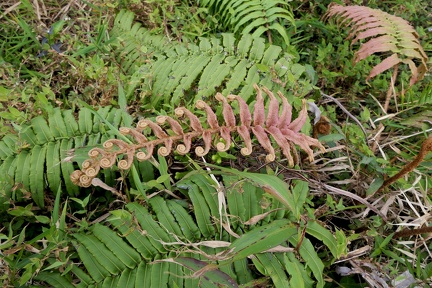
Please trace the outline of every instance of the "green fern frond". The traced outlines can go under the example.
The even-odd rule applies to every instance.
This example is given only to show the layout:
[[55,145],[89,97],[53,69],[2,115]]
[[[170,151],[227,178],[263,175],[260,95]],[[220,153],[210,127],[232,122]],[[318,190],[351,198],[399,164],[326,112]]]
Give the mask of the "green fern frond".
[[242,35],[252,34],[253,38],[259,37],[266,33],[270,43],[272,43],[271,31],[277,32],[284,40],[284,42],[289,46],[289,39],[283,22],[287,22],[294,26],[295,26],[294,17],[288,5],[285,1],[277,0],[229,0],[227,1],[200,1],[201,5],[209,8],[212,13],[216,15],[220,15],[220,21],[226,29],[231,29],[234,33],[241,31]]
[[135,81],[125,90],[132,91],[140,85],[151,88],[152,96],[148,99],[152,107],[157,107],[161,102],[176,106],[182,102],[190,100],[189,95],[193,95],[195,101],[211,96],[220,90],[223,94],[238,93],[247,101],[253,94],[252,84],[256,83],[274,90],[281,90],[285,87],[297,87],[296,91],[300,96],[312,89],[312,85],[306,82],[299,83],[303,73],[297,73],[301,67],[295,63],[296,56],[283,52],[281,47],[272,45],[266,47],[264,39],[245,34],[238,42],[233,34],[222,34],[222,39],[216,38],[201,38],[199,44],[171,42],[165,37],[158,35],[153,35],[138,23],[133,23],[133,12],[121,10],[116,18],[110,35],[118,40],[115,49],[119,63],[127,73],[135,75],[148,75],[141,81]]
[[[322,241],[332,252],[335,258],[340,257],[340,253],[333,253],[337,244],[334,236],[317,222],[310,220],[306,227],[306,236],[299,242],[301,231],[292,219],[292,212],[281,206],[276,198],[268,198],[264,190],[244,181],[243,177],[225,175],[217,190],[215,183],[207,174],[193,174],[193,176],[184,178],[174,186],[187,198],[182,200],[173,200],[158,196],[151,198],[147,208],[136,202],[128,203],[124,209],[111,211],[111,215],[106,221],[107,226],[99,223],[90,226],[87,232],[78,232],[72,235],[76,240],[75,246],[78,254],[72,250],[68,252],[74,261],[73,268],[62,274],[41,272],[35,279],[53,285],[72,280],[79,287],[113,285],[117,287],[195,287],[236,287],[249,284],[267,277],[267,284],[277,287],[286,287],[286,282],[281,283],[281,279],[310,286],[323,287],[322,273],[324,265],[308,238],[310,235]],[[307,182],[295,181],[291,185],[299,198],[308,193]],[[255,266],[258,271],[251,271],[251,265]],[[227,210],[220,209],[224,202]],[[295,246],[299,247],[298,254],[294,250]],[[300,261],[296,258],[300,255]]]
[[[329,7],[325,17],[339,17],[343,19],[339,22],[345,26],[353,25],[349,32],[348,39],[352,39],[352,45],[360,40],[368,38],[372,38],[360,46],[360,49],[356,52],[354,61],[358,62],[375,53],[388,52],[392,54],[373,68],[368,76],[366,80],[370,79],[383,72],[402,63],[407,64],[411,70],[412,76],[410,80],[410,86],[422,79],[427,69],[427,64],[428,58],[419,41],[419,36],[413,27],[405,20],[401,18],[387,13],[380,10],[362,6],[342,6],[332,3]],[[420,61],[419,67],[414,63],[413,59]]]
[[[313,162],[313,155],[312,146],[325,150],[319,141],[300,132],[307,119],[307,110],[305,101],[297,119],[292,121],[292,107],[281,93],[277,94],[282,101],[281,105],[271,91],[264,87],[264,92],[270,97],[267,115],[264,106],[264,100],[261,89],[256,85],[254,87],[257,93],[256,101],[252,115],[247,104],[240,96],[230,95],[226,98],[218,93],[215,98],[222,103],[224,123],[219,123],[216,114],[208,104],[201,100],[196,103],[197,108],[205,111],[207,117],[205,127],[196,115],[184,107],[178,107],[175,111],[177,118],[186,118],[192,131],[185,131],[178,121],[168,116],[157,116],[156,122],[146,119],[140,120],[135,129],[124,127],[120,128],[120,133],[130,136],[137,144],[127,143],[119,139],[112,139],[104,142],[103,148],[94,148],[89,151],[90,158],[82,163],[82,170],[75,170],[71,175],[72,182],[83,187],[87,187],[91,185],[101,168],[111,168],[120,156],[124,158],[117,163],[118,169],[125,170],[130,168],[135,158],[141,161],[148,160],[153,154],[154,149],[159,146],[158,154],[165,157],[172,153],[174,149],[178,153],[182,155],[190,153],[193,139],[200,138],[204,141],[204,147],[200,146],[194,149],[197,156],[205,156],[210,150],[214,141],[217,151],[227,151],[232,143],[231,133],[239,134],[244,143],[245,147],[240,150],[241,154],[245,156],[252,154],[252,147],[251,134],[255,136],[259,143],[267,152],[266,161],[275,161],[275,147],[279,147],[291,167],[295,162],[291,152],[294,148],[293,144],[297,145],[309,155],[309,160]],[[239,108],[239,123],[236,125],[236,117],[228,101],[237,101]],[[141,132],[145,129],[150,129],[156,138],[150,140]],[[271,142],[270,138],[274,139],[275,145]],[[162,128],[165,123],[169,128]]]
[[[27,124],[16,126],[17,134],[9,134],[0,141],[0,174],[2,174],[1,184],[11,183],[12,185],[3,185],[3,192],[0,198],[7,200],[21,201],[27,191],[39,207],[43,207],[45,189],[56,192],[61,188],[65,188],[69,196],[76,196],[80,189],[70,181],[70,175],[75,169],[73,162],[64,160],[70,158],[69,152],[73,149],[80,149],[84,146],[95,146],[110,138],[109,131],[99,117],[95,117],[89,109],[85,108],[81,109],[76,120],[72,110],[61,110],[57,108],[47,117],[48,121],[42,116],[35,117]],[[130,125],[132,121],[131,116],[123,111],[109,107],[99,108],[97,113],[107,121],[117,128],[121,125]],[[12,190],[13,185],[21,189]]]

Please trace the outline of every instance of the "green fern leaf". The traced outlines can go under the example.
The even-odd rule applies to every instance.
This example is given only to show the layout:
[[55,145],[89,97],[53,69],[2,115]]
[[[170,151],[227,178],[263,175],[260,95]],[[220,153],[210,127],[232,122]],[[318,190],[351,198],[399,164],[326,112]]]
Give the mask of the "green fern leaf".
[[261,60],[265,49],[265,46],[264,39],[260,38],[255,38],[253,42],[253,43],[252,47],[250,51],[249,58],[258,62]]
[[181,227],[178,224],[169,209],[165,201],[159,196],[155,196],[150,199],[149,202],[159,221],[161,226],[163,227],[172,233],[178,235],[182,235]]
[[[318,282],[315,287],[324,287],[324,282],[323,275],[324,265],[315,250],[312,244],[308,238],[304,238],[300,247],[299,253],[306,263],[307,267],[311,270]],[[299,240],[294,237],[288,239],[293,246],[297,246]]]
[[0,143],[0,159],[5,159],[10,156],[14,154],[16,149],[18,138],[17,136],[12,134],[9,134],[4,137],[3,137],[1,142]]
[[215,234],[215,229],[212,222],[210,218],[211,213],[207,203],[205,199],[200,192],[199,187],[195,184],[193,182],[184,180],[177,184],[178,187],[182,189],[187,189],[189,196],[194,207],[195,218],[202,235],[207,238]]
[[114,287],[123,287],[127,288],[128,287],[133,288],[137,287],[135,285],[137,269],[125,269],[121,274],[118,281]]
[[[238,43],[237,48],[237,52],[240,57],[245,58],[247,57],[248,53],[252,46],[252,43],[253,39],[250,34],[246,34],[244,35],[243,35]],[[242,60],[244,60],[243,58]]]
[[60,108],[55,108],[52,114],[48,116],[48,121],[51,132],[54,138],[66,137],[70,136],[67,133],[66,125],[63,119],[63,116]]
[[107,277],[99,286],[103,288],[109,288],[120,287],[122,286],[118,286],[119,278],[117,277]]
[[[224,175],[223,177],[224,183],[227,187],[226,196],[229,210],[229,214],[238,216],[242,222],[246,222],[248,220],[246,216],[246,206],[249,210],[251,208],[245,205],[242,194],[248,192],[243,191],[241,187],[243,183],[239,182],[238,177]],[[238,222],[231,223],[235,229]],[[257,205],[257,203],[254,203],[253,206]]]
[[118,259],[99,239],[92,235],[74,234],[73,236],[87,249],[96,260],[99,264],[103,265],[110,274],[117,274],[124,270],[126,267],[124,263],[118,260]]
[[86,249],[84,245],[79,245],[77,251],[80,259],[83,263],[87,270],[89,274],[94,280],[96,282],[102,282],[103,280],[111,275],[109,271],[105,268],[105,266],[101,264],[97,261],[95,256],[94,256]]
[[51,191],[58,191],[61,185],[61,178],[62,180],[61,172],[60,147],[61,141],[57,141],[55,142],[50,142],[47,144],[46,161],[46,166],[47,170],[46,173],[48,185]]
[[[114,211],[112,216],[108,220],[114,227],[122,233],[122,237],[125,237],[127,240],[143,258],[149,261],[154,259],[160,252],[158,251],[163,249],[161,244],[158,242],[151,242],[148,238],[143,236],[138,230],[135,224],[132,224],[132,215],[128,212],[124,210],[119,211]],[[154,243],[157,243],[159,245],[159,249],[155,249]]]
[[145,262],[141,262],[138,267],[137,270],[136,278],[135,287],[152,287],[151,284],[151,265],[146,264]]
[[[203,39],[196,45],[192,43],[183,44],[169,41],[165,37],[151,35],[147,30],[130,22],[131,12],[122,12],[117,15],[111,35],[117,38],[116,53],[120,59],[130,57],[133,63],[125,62],[123,68],[133,76],[139,67],[148,71],[152,76],[150,85],[152,90],[146,106],[156,109],[162,103],[175,106],[182,101],[186,102],[193,99],[184,99],[192,90],[199,91],[195,94],[195,100],[210,96],[216,92],[224,89],[230,93],[241,90],[247,92],[246,97],[253,94],[252,84],[258,83],[280,89],[284,86],[291,87],[300,83],[293,83],[282,74],[282,79],[278,79],[271,73],[278,59],[282,57],[293,59],[292,55],[282,53],[282,49],[270,59],[274,61],[263,64],[269,67],[259,75],[253,65],[259,65],[265,50],[265,39],[257,38],[252,41],[252,36],[247,34],[238,42],[232,33],[222,33],[222,40],[217,38]],[[274,23],[269,23],[256,27],[255,31],[277,31],[287,41],[286,35],[275,20]],[[260,2],[253,7],[270,11],[271,17],[286,21],[286,19],[281,17],[281,10]],[[236,1],[227,1],[223,3],[212,3],[218,7],[225,6],[233,11],[238,8]],[[142,57],[129,56],[131,49],[135,51],[146,50]],[[281,4],[277,1],[271,1],[271,5],[281,5],[281,9],[285,9],[286,5]],[[305,90],[309,91],[313,87],[304,82],[300,86],[306,86]],[[258,21],[265,21],[263,17]],[[282,14],[289,18],[288,14]]]
[[94,235],[112,251],[115,256],[129,268],[134,268],[140,262],[141,258],[139,254],[133,249],[124,242],[117,234],[107,227],[100,224],[95,224],[92,230]]
[[151,286],[148,287],[167,287],[168,279],[169,275],[165,272],[170,270],[167,268],[169,267],[169,263],[165,262],[161,262],[151,265],[150,279],[151,277]]
[[31,163],[31,153],[30,153],[26,150],[24,150],[18,155],[17,160],[17,169],[15,175],[15,181],[18,183],[22,183],[23,187],[28,190],[30,190],[30,167],[29,163]]
[[75,118],[72,113],[72,110],[62,110],[62,114],[66,128],[66,133],[68,136],[69,137],[77,135],[79,130],[78,125],[78,124],[75,119]]
[[82,108],[79,112],[79,119],[78,123],[79,127],[79,131],[84,134],[91,134],[93,129],[93,118],[90,110],[86,108]]
[[229,248],[233,255],[230,261],[244,259],[250,255],[254,255],[256,254],[272,248],[284,242],[289,238],[297,234],[297,227],[292,224],[291,222],[286,219],[276,220],[269,224],[255,228],[247,232],[237,239],[233,241]]
[[44,207],[44,190],[45,186],[44,175],[46,154],[47,146],[42,146],[36,145],[31,151],[31,156],[29,166],[30,164],[30,188],[32,197],[36,204],[40,207]]
[[[60,164],[61,169],[64,182],[69,196],[71,196],[75,197],[79,194],[79,189],[74,185],[70,179],[70,174],[73,173],[74,168],[72,164],[73,163],[62,161]],[[61,140],[60,149],[60,159],[65,159],[69,156],[67,152],[71,150],[74,145],[74,139],[63,139]]]
[[54,137],[46,121],[42,116],[34,117],[31,121],[31,125],[34,131],[36,138],[37,144],[42,145],[46,143],[54,140]]
[[79,279],[81,281],[80,284],[83,288],[86,287],[90,287],[95,284],[95,282],[88,274],[78,267],[74,265],[73,265],[71,269],[71,270],[75,276],[76,275]]
[[154,247],[160,251],[161,253],[165,253],[166,251],[162,244],[158,241],[159,239],[165,242],[172,242],[176,240],[167,233],[165,229],[164,229],[155,222],[152,217],[149,213],[148,210],[136,203],[132,202],[132,203],[127,204],[127,209],[133,212],[141,227],[145,229],[147,234],[151,237],[149,237],[150,242],[152,242]]
[[178,223],[185,238],[189,240],[190,241],[194,241],[200,239],[200,234],[198,226],[195,223],[193,219],[182,206],[173,200],[168,200],[167,203],[169,209]]

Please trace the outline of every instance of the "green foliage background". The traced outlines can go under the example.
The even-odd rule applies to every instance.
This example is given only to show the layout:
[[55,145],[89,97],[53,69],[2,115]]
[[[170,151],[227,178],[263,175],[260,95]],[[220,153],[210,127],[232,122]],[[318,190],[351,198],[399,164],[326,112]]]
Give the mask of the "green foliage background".
[[[61,3],[45,0],[43,10],[37,10],[31,1],[22,1],[14,6],[6,0],[0,22],[0,101],[3,108],[0,113],[0,281],[4,287],[38,286],[67,287],[366,287],[367,278],[337,274],[338,262],[350,252],[368,246],[370,250],[353,262],[343,262],[350,266],[381,268],[384,263],[392,267],[377,276],[391,283],[407,269],[419,285],[428,285],[432,276],[428,243],[421,248],[402,244],[391,238],[395,226],[375,215],[355,216],[367,209],[345,195],[334,193],[340,189],[366,197],[378,188],[386,174],[392,175],[415,156],[423,138],[430,133],[431,77],[428,73],[421,83],[407,89],[409,70],[404,70],[394,89],[399,97],[392,102],[391,117],[383,117],[386,139],[380,152],[373,151],[371,139],[376,134],[374,120],[383,116],[379,104],[389,86],[389,74],[379,75],[367,85],[363,80],[379,60],[372,57],[352,66],[353,50],[344,33],[333,23],[320,20],[330,1],[187,1],[131,0]],[[221,118],[222,110],[213,98],[216,93],[241,95],[252,106],[255,94],[253,84],[267,87],[274,92],[281,91],[293,106],[294,117],[299,112],[303,98],[316,103],[333,124],[332,134],[319,138],[331,151],[317,157],[317,161],[287,168],[283,158],[270,165],[264,164],[258,152],[245,160],[234,146],[226,152],[214,152],[203,160],[189,156],[156,157],[147,162],[135,162],[130,171],[104,170],[99,177],[106,184],[117,189],[120,195],[98,187],[80,188],[72,184],[69,175],[82,164],[91,148],[100,147],[105,140],[120,136],[118,128],[134,126],[138,119],[172,114],[177,106],[192,107],[197,99],[205,99]],[[391,190],[410,189],[415,192],[391,206],[389,214],[406,224],[419,218],[419,212],[400,205],[421,207],[422,216],[430,212],[430,160],[428,156],[415,173],[395,183]],[[368,6],[409,19],[419,33],[425,51],[431,57],[432,39],[425,24],[432,11],[427,2],[368,1]],[[369,139],[362,138],[363,132],[335,105],[321,98],[321,92],[338,95],[344,106],[359,119]],[[400,146],[395,150],[387,138],[398,138]],[[311,133],[311,123],[303,127],[302,133]],[[408,249],[412,258],[402,249]]]

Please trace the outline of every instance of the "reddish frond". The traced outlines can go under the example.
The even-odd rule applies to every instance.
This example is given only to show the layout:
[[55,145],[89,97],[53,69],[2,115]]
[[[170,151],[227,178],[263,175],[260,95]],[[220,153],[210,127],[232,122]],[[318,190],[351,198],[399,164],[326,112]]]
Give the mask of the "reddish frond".
[[254,112],[253,118],[254,116],[254,121],[253,125],[256,126],[260,126],[264,125],[265,114],[264,103],[264,98],[263,100],[261,89],[255,84],[254,83],[254,87],[257,92],[256,102],[254,106]]
[[307,107],[306,102],[304,99],[302,102],[302,109],[299,113],[298,117],[288,125],[288,129],[294,131],[292,132],[298,133],[305,124],[307,120]]
[[132,136],[135,140],[135,141],[139,142],[143,142],[148,141],[146,137],[141,133],[135,129],[122,127],[122,128],[119,129],[120,133],[124,135],[128,135]]
[[296,133],[293,131],[289,129],[281,129],[282,134],[293,143],[297,145],[303,150],[307,153],[309,162],[312,162],[314,157],[313,156],[313,150],[309,147],[311,146],[318,147],[321,151],[325,152],[325,149],[320,142],[316,139],[300,133]]
[[376,38],[374,38],[370,40],[361,46],[360,48],[355,54],[354,62],[358,62],[375,53],[380,52],[393,51],[397,51],[398,47],[392,42],[393,38],[393,37],[387,35],[383,35]]
[[204,142],[204,148],[200,146],[196,147],[195,150],[195,154],[200,157],[205,156],[209,152],[211,148],[212,136],[211,132],[209,130],[205,130],[202,135],[202,138]]
[[230,127],[224,126],[220,128],[220,135],[223,139],[225,143],[221,142],[218,142],[216,145],[217,150],[220,151],[226,151],[230,148],[231,142],[231,140]]
[[126,170],[130,168],[133,162],[134,158],[134,154],[135,150],[133,149],[128,149],[125,154],[126,154],[124,158],[125,159],[120,160],[117,164],[118,168],[122,170]]
[[164,142],[164,145],[166,146],[161,146],[158,150],[158,154],[165,157],[171,154],[173,143],[173,139],[171,138],[166,138]]
[[189,153],[190,149],[191,149],[192,141],[192,135],[188,133],[189,134],[185,134],[183,138],[183,144],[181,144],[177,145],[176,150],[180,155],[184,155],[188,153]]
[[205,111],[207,115],[207,122],[210,128],[214,129],[218,129],[219,127],[219,126],[216,114],[214,112],[209,105],[205,102],[201,100],[198,100],[196,104],[196,107],[199,109],[205,110]]
[[374,67],[371,71],[366,80],[367,81],[377,75],[393,67],[399,63],[401,62],[401,60],[398,56],[397,54],[393,54]]
[[229,104],[227,100],[222,94],[218,93],[216,95],[216,99],[221,102],[222,102],[223,108],[222,114],[227,127],[234,127],[236,126],[236,122],[234,114],[232,108]]
[[252,131],[261,146],[269,153],[266,157],[267,161],[271,162],[272,161],[276,158],[274,149],[271,144],[271,142],[266,133],[263,127],[258,125],[259,126],[256,126],[252,127]]
[[[103,148],[92,148],[88,154],[90,158],[83,162],[81,170],[73,172],[70,176],[72,182],[85,188],[90,185],[102,168],[106,169],[112,167],[118,159],[117,167],[122,170],[130,169],[135,158],[140,161],[148,160],[152,157],[154,150],[158,147],[157,153],[162,156],[167,156],[173,153],[174,147],[177,153],[184,155],[190,152],[192,145],[192,141],[201,139],[204,144],[195,148],[195,154],[200,157],[208,154],[214,142],[218,151],[227,151],[231,147],[235,134],[239,135],[244,144],[240,151],[245,157],[253,152],[252,136],[254,136],[261,147],[267,152],[266,161],[270,162],[276,159],[275,147],[279,147],[282,153],[287,159],[290,166],[295,164],[298,159],[294,144],[298,146],[307,153],[311,162],[314,156],[311,147],[317,147],[324,151],[324,148],[319,141],[300,132],[307,119],[307,109],[305,100],[297,118],[291,122],[292,112],[292,107],[282,93],[278,92],[281,103],[270,90],[264,87],[263,91],[269,96],[267,120],[265,116],[264,100],[260,87],[253,85],[257,92],[256,102],[254,106],[254,115],[252,116],[247,104],[240,96],[230,95],[226,98],[219,94],[215,97],[222,103],[224,120],[226,125],[219,126],[216,115],[208,104],[203,101],[198,101],[196,108],[205,110],[208,128],[204,129],[199,118],[192,112],[183,106],[174,110],[178,118],[187,118],[183,120],[177,120],[168,116],[156,116],[156,122],[146,119],[140,120],[135,129],[124,127],[119,129],[121,134],[132,136],[137,143],[128,143],[119,139],[109,139],[103,143]],[[238,102],[240,122],[237,126],[233,107],[229,105],[228,100]],[[145,128],[150,128],[152,133],[147,133],[145,138],[142,132]],[[168,122],[170,128],[163,129],[161,125]],[[188,125],[189,131],[185,131],[184,124]],[[408,63],[411,67],[416,65]]]
[[236,99],[239,105],[239,113],[241,125],[243,125],[249,128],[251,124],[251,120],[252,118],[251,114],[249,110],[249,106],[247,104],[244,99],[237,95],[228,95],[227,99],[231,101]]
[[294,164],[293,158],[290,151],[290,145],[286,137],[282,134],[281,130],[274,126],[272,126],[267,129],[269,133],[270,133],[277,143],[281,148],[283,153],[287,159],[288,160],[288,164],[291,168]]
[[268,127],[274,126],[278,124],[279,110],[279,103],[278,101],[271,91],[270,92],[267,88],[263,87],[263,91],[270,97],[270,102],[268,106],[268,110],[267,114],[266,125]]
[[[411,65],[414,62],[396,61],[396,59],[417,59],[422,63],[416,68],[409,66],[413,74],[410,81],[410,86],[423,77],[425,68],[426,70],[428,58],[420,43],[418,34],[408,21],[380,10],[362,6],[342,6],[332,2],[324,18],[334,17],[338,16],[342,25],[347,26],[354,26],[350,29],[348,39],[352,39],[352,45],[360,40],[368,38],[373,38],[362,44],[359,50],[355,55],[355,63],[373,54],[383,52],[391,52],[393,55],[383,64],[381,63],[374,67],[367,79],[369,79],[393,67],[401,62]],[[393,63],[393,66],[389,65]]]
[[[393,30],[392,28],[379,26],[379,27],[372,28],[361,32],[358,32],[357,36],[352,40],[352,44],[354,44],[359,40],[371,37],[373,37],[381,35],[386,35],[394,31]],[[387,49],[390,50],[392,49]]]
[[241,154],[244,156],[250,155],[252,152],[252,140],[251,142],[249,127],[243,125],[237,127],[237,132],[241,137],[246,147],[242,148],[241,150]]
[[156,117],[156,122],[160,124],[164,124],[166,121],[171,126],[171,130],[177,135],[183,135],[183,129],[179,123],[174,119],[169,116],[160,116]]
[[157,124],[147,119],[143,119],[143,120],[138,121],[142,123],[142,126],[150,128],[156,137],[160,139],[168,137],[168,136],[164,130]]
[[292,107],[288,102],[288,101],[284,95],[280,92],[278,92],[278,96],[281,98],[282,102],[282,111],[278,122],[278,126],[279,128],[283,127],[287,127],[291,122],[292,114]]
[[199,118],[190,111],[184,107],[180,107],[175,109],[175,114],[179,117],[181,117],[185,115],[189,120],[190,122],[190,126],[194,131],[201,132],[203,131],[203,128],[199,120]]

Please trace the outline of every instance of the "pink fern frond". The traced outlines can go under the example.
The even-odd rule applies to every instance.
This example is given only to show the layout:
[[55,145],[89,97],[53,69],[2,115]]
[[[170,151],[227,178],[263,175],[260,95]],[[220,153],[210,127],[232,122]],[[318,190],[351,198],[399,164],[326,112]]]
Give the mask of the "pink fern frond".
[[[419,35],[411,25],[405,20],[401,18],[376,9],[362,6],[341,6],[332,2],[324,18],[335,17],[339,17],[341,25],[348,26],[352,25],[349,34],[348,39],[353,39],[352,44],[364,39],[372,38],[361,45],[360,49],[356,52],[354,62],[356,63],[375,53],[384,52],[390,52],[392,55],[373,68],[367,78],[368,80],[385,71],[402,63],[408,64],[412,75],[410,82],[410,86],[422,79],[427,69],[427,64],[428,58],[419,41]],[[412,59],[418,59],[420,63],[418,66],[413,65]]]
[[[195,147],[195,154],[200,157],[207,155],[214,145],[217,151],[227,151],[238,134],[245,145],[240,151],[245,157],[253,152],[252,136],[254,136],[258,143],[266,152],[266,161],[275,161],[277,147],[287,159],[290,166],[294,166],[297,162],[295,144],[307,153],[309,160],[313,161],[313,151],[311,147],[317,147],[321,150],[325,150],[319,141],[299,132],[308,120],[305,100],[297,118],[291,121],[292,113],[292,107],[284,96],[279,92],[280,103],[273,93],[265,87],[261,89],[255,85],[257,96],[252,115],[247,104],[240,96],[230,95],[226,98],[220,93],[216,95],[217,100],[221,102],[223,110],[222,115],[224,121],[218,121],[216,114],[206,102],[200,101],[195,107],[205,111],[208,126],[204,128],[199,119],[193,112],[184,107],[180,107],[174,110],[178,120],[167,116],[157,116],[155,122],[144,118],[138,122],[136,128],[123,127],[119,129],[122,134],[132,136],[136,143],[130,143],[117,139],[109,139],[103,143],[103,148],[94,148],[89,151],[89,159],[83,162],[82,169],[71,174],[71,179],[74,183],[83,187],[88,187],[99,172],[101,168],[105,169],[113,166],[117,162],[118,169],[125,170],[130,168],[135,158],[140,161],[148,160],[152,156],[154,149],[158,147],[157,153],[162,156],[167,156],[175,151],[183,156],[190,152],[193,140],[202,139],[203,145]],[[240,123],[236,124],[235,109],[229,104],[228,100],[238,104],[239,118]],[[262,90],[270,98],[266,116]],[[151,130],[147,138],[143,134],[146,130]]]

